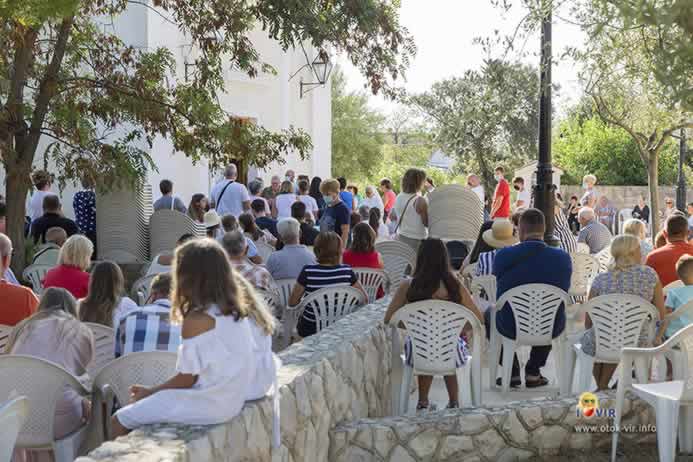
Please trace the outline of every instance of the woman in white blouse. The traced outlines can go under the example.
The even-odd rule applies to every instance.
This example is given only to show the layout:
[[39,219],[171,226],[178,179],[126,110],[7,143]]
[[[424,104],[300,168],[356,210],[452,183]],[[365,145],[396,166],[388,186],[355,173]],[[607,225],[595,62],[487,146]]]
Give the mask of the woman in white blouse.
[[277,211],[277,219],[286,218],[291,217],[291,205],[298,200],[297,196],[294,192],[294,185],[289,181],[284,181],[281,185],[280,194],[275,197],[275,204]]

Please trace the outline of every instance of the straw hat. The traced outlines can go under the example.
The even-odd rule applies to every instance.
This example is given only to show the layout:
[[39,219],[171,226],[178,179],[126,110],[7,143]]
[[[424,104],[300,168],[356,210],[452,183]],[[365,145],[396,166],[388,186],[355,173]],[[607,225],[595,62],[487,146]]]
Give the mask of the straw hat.
[[492,228],[483,233],[482,238],[489,246],[496,248],[504,248],[515,244],[518,242],[518,238],[513,235],[513,223],[506,219],[498,219],[493,222]]
[[205,213],[203,219],[203,223],[206,229],[212,228],[221,224],[221,220],[219,216],[216,211],[212,209]]

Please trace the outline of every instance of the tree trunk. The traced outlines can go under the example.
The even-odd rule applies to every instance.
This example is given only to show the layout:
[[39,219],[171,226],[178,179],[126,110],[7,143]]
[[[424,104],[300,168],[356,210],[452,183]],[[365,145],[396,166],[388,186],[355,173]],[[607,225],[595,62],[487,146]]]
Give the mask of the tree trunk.
[[650,220],[653,243],[657,233],[660,231],[659,214],[659,203],[658,180],[658,157],[657,153],[649,153],[649,161],[647,165],[648,175],[648,182],[650,194]]
[[14,252],[12,259],[12,268],[18,278],[26,265],[26,261],[24,229],[26,210],[26,199],[30,184],[28,180],[30,171],[24,168],[14,167],[7,172],[6,189],[6,203],[7,209],[6,226],[8,235],[12,241]]

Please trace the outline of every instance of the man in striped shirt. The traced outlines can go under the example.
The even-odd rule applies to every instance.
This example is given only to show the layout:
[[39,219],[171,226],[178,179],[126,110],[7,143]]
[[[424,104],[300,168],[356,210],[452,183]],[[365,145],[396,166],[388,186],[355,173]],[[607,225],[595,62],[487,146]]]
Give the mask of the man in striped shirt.
[[181,341],[181,326],[170,322],[171,301],[168,299],[171,287],[171,276],[167,273],[161,273],[152,280],[149,300],[151,304],[145,306],[138,310],[131,312],[121,320],[116,330],[115,358],[135,352],[166,351],[176,352]]
[[611,243],[612,235],[608,228],[597,220],[594,210],[588,207],[582,207],[578,214],[578,218],[581,227],[578,236],[578,243],[584,243],[588,245],[590,249],[590,254],[597,254]]

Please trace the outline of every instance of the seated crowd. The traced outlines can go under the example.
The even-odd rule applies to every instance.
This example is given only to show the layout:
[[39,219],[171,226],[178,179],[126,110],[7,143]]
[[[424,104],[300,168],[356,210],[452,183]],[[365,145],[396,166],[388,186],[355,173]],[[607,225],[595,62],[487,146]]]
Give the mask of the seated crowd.
[[[254,179],[247,188],[236,181],[237,171],[233,164],[225,170],[225,179],[214,186],[209,198],[196,194],[187,208],[173,193],[173,184],[165,179],[161,185],[162,198],[154,205],[157,210],[176,210],[205,225],[207,238],[182,235],[174,249],[155,255],[145,273],[152,278],[143,307],[125,295],[125,278],[119,265],[106,260],[93,264],[94,242],[62,218],[58,196],[47,194],[43,199],[43,214],[32,223],[32,235],[40,245],[33,262],[54,266],[45,275],[41,297],[6,276],[0,280],[0,325],[15,326],[6,353],[31,355],[55,362],[76,376],[84,375],[95,354],[94,337],[87,323],[101,324],[115,330],[114,358],[142,351],[177,351],[176,375],[153,389],[133,384],[130,403],[121,403],[112,418],[113,437],[150,423],[218,424],[238,415],[245,401],[266,397],[276,379],[278,363],[272,352],[272,338],[282,313],[271,313],[261,294],[277,290],[277,280],[296,280],[288,298],[288,308],[299,306],[309,295],[324,288],[353,287],[368,298],[358,278],[358,268],[384,269],[383,257],[376,251],[376,240],[394,238],[416,251],[416,268],[394,291],[385,316],[386,323],[406,304],[426,300],[444,300],[463,305],[486,326],[486,335],[490,337],[491,309],[476,304],[460,277],[467,265],[476,265],[473,276],[495,275],[498,298],[512,289],[528,284],[546,284],[567,292],[571,286],[572,267],[569,238],[557,249],[545,243],[545,214],[520,200],[517,214],[485,222],[474,245],[458,272],[452,266],[454,245],[428,236],[428,202],[423,192],[433,192],[433,183],[419,168],[405,171],[399,196],[394,193],[390,179],[381,181],[382,199],[373,186],[366,187],[364,198],[344,178],[323,180],[301,177],[295,183],[293,170],[287,171],[284,180],[274,176],[269,187]],[[665,244],[653,250],[645,245],[641,221],[628,222],[626,234],[614,239],[591,207],[584,206],[576,213],[580,226],[578,241],[586,244],[594,254],[610,247],[614,266],[595,278],[588,297],[617,293],[636,294],[656,306],[662,317],[693,299],[693,245],[688,243],[688,221],[674,212],[666,221]],[[69,434],[90,414],[90,402],[66,390],[59,406],[60,418],[56,418],[56,436]],[[527,389],[549,384],[542,373],[552,346],[534,346],[524,369]],[[511,306],[507,303],[494,314],[498,334],[513,339],[518,332]],[[319,330],[314,310],[308,305],[299,317],[296,329],[299,338],[314,335]],[[12,241],[0,232],[0,274],[11,274]],[[418,376],[418,410],[430,409],[431,376]],[[599,389],[606,388],[613,373],[612,365],[596,364],[593,372]],[[451,409],[459,406],[459,386],[454,375],[444,377]],[[469,358],[467,330],[459,334],[457,365],[462,366]],[[566,306],[560,306],[551,331],[554,339],[566,329]],[[657,342],[689,323],[684,317],[659,329]],[[594,344],[591,320],[587,316],[583,341],[587,355]],[[510,387],[521,386],[519,360],[513,359]],[[662,288],[679,278],[684,286],[670,291],[665,302]],[[405,345],[406,362],[412,363],[412,346],[409,338]],[[266,245],[274,249],[265,261],[259,253]],[[379,287],[377,298],[385,296],[384,287]]]

